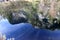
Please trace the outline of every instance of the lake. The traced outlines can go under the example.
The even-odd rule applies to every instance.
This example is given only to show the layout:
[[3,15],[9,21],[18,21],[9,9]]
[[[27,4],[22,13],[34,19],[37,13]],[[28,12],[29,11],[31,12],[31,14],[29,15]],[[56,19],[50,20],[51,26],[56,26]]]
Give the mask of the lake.
[[60,40],[60,30],[55,30],[53,31],[45,29],[39,29],[33,28],[33,26],[31,24],[27,23],[22,23],[13,25],[9,23],[7,19],[2,19],[0,22],[0,33],[1,33],[6,36],[6,40],[9,40],[10,38],[14,38],[14,40]]

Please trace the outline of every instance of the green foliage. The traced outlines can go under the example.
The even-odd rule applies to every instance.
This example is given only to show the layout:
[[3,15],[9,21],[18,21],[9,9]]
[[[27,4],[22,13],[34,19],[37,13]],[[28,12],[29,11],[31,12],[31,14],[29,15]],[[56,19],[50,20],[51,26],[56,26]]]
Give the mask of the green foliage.
[[[9,2],[11,3],[7,6],[4,6],[0,7],[0,14],[7,18],[8,20],[12,22],[11,20],[12,18],[12,13],[14,12],[18,13],[19,10],[25,10],[23,11],[27,12],[28,22],[32,24],[34,26],[39,26],[40,28],[40,24],[38,18],[35,16],[39,14],[37,13],[41,12],[41,11],[39,11],[39,8],[40,1],[35,1],[31,2],[25,1],[17,1],[15,2]],[[45,17],[48,17],[50,22],[52,23],[53,18],[49,15],[49,9],[48,11],[47,9],[47,15],[46,13]],[[44,3],[45,3],[45,7],[44,8],[49,7],[50,9],[50,1],[48,0],[49,1],[45,0]],[[55,8],[57,12],[60,12],[60,8],[59,3],[57,6],[55,4],[56,8]],[[43,12],[42,10],[43,15],[44,13],[45,10],[46,12],[46,10],[42,9],[44,10]],[[60,18],[60,17],[59,16],[59,18]]]

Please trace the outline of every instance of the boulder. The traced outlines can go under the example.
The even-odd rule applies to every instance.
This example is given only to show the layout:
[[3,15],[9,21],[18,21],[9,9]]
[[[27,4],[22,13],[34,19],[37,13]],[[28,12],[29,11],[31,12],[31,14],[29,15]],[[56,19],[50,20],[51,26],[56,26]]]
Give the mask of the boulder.
[[10,23],[13,24],[24,23],[26,23],[28,19],[27,17],[27,13],[24,11],[20,10],[20,11],[12,13],[10,14],[12,15],[10,19],[11,20],[8,19]]

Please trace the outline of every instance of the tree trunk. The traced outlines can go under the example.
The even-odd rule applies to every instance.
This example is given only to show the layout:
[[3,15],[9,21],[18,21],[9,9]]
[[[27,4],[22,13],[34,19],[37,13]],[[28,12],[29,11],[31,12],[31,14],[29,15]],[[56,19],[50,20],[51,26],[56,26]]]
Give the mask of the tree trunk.
[[55,18],[56,16],[55,4],[57,2],[55,0],[51,0],[50,10],[49,13],[52,18]]

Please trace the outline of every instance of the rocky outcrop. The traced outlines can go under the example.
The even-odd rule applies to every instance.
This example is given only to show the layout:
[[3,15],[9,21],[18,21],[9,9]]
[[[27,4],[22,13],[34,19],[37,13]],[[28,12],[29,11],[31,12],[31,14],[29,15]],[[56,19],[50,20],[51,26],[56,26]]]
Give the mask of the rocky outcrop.
[[24,11],[20,10],[20,11],[16,13],[15,11],[15,13],[11,13],[11,15],[10,19],[8,19],[11,24],[14,24],[23,23],[27,22],[28,18],[27,20],[27,13]]

